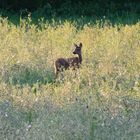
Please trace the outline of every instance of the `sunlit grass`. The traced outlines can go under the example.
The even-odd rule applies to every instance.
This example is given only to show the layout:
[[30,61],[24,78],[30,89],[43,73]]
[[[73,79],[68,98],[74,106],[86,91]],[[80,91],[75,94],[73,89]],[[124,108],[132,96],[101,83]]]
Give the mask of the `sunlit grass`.
[[[133,25],[112,25],[108,20],[103,23],[97,23],[93,25],[89,24],[85,24],[82,28],[78,28],[73,22],[66,21],[61,24],[53,23],[54,24],[42,23],[40,26],[32,24],[30,18],[26,20],[21,20],[19,26],[8,23],[8,19],[0,18],[0,116],[0,137],[3,139],[13,139],[17,138],[34,139],[71,139],[111,139],[139,139],[139,125],[140,121],[138,118],[140,114],[139,108],[140,106],[140,50],[140,21]],[[57,79],[55,79],[54,70],[54,61],[59,57],[73,57],[72,51],[74,50],[73,43],[83,42],[82,54],[83,56],[83,61],[80,69],[74,71],[70,70],[61,73]]]

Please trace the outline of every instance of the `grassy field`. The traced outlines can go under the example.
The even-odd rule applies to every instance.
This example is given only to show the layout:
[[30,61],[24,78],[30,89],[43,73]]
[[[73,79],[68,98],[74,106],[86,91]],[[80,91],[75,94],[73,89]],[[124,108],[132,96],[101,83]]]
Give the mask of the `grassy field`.
[[[21,20],[17,26],[13,24],[4,18],[0,18],[0,139],[3,140],[140,140],[140,23],[139,21],[134,24],[127,25],[119,24],[112,24],[105,19],[102,21],[98,21],[94,24],[87,23],[81,26],[69,21],[57,22],[54,19],[51,23],[40,21],[38,25],[33,24],[30,18],[26,20]],[[74,71],[72,70],[68,70],[59,75],[60,76],[55,80],[54,69],[54,61],[59,57],[71,57],[73,56],[72,52],[74,48],[73,43],[78,43],[83,42],[82,54],[83,56],[83,61],[80,69]]]

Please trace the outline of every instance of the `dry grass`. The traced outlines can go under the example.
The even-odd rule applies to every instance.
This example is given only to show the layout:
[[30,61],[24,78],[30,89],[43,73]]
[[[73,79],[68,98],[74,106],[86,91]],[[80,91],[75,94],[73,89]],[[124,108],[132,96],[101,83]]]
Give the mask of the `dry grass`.
[[[67,21],[60,25],[46,23],[41,25],[42,29],[30,23],[30,18],[26,21],[22,20],[19,27],[8,23],[8,20],[1,18],[0,21],[0,138],[4,140],[9,139],[14,139],[53,140],[126,140],[136,140],[140,139],[140,109],[140,37],[140,21],[134,25],[122,25],[114,26],[107,22],[105,23],[103,27],[100,27],[98,23],[95,25],[84,25],[82,29],[77,29],[75,25]],[[70,70],[66,71],[56,80],[54,78],[54,62],[59,56],[67,57],[72,56],[73,43],[78,43],[83,42],[83,63],[80,69],[75,71]]]

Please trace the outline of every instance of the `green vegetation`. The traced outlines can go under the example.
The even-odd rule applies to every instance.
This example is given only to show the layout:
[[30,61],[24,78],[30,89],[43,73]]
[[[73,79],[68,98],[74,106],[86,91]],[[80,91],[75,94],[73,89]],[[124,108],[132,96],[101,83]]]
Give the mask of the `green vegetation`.
[[[0,0],[1,5],[0,16],[0,140],[91,140],[140,140],[140,58],[140,6],[139,1],[123,0],[125,1],[108,0],[88,1],[80,0],[76,4],[74,0],[38,0],[32,1],[24,0]],[[54,68],[54,63],[57,58],[62,57],[73,57],[72,52],[74,48],[73,43],[77,43],[82,42],[83,46],[82,50],[83,60],[80,69],[74,70],[68,70],[60,73],[57,79],[55,79]]]
[[[0,138],[12,140],[17,139],[34,139],[73,140],[91,140],[110,140],[114,139],[125,140],[136,140],[140,139],[139,131],[140,117],[140,93],[139,95],[140,87],[140,21],[132,25],[114,24],[113,25],[107,20],[98,21],[94,24],[84,23],[82,18],[79,22],[83,23],[82,27],[76,22],[65,21],[49,22],[40,21],[37,25],[32,23],[32,21],[29,16],[26,20],[21,20],[18,26],[13,24],[4,18],[0,19],[0,100]],[[72,52],[73,48],[73,43],[78,43],[83,42],[83,63],[80,69],[75,71],[71,70],[66,71],[61,74],[58,79],[54,79],[54,61],[59,57],[68,57],[73,56]]]
[[125,11],[123,12],[140,12],[140,1],[138,0],[97,0],[78,0],[76,3],[75,0],[23,0],[17,1],[19,0],[0,0],[0,8],[5,8],[3,9],[18,11],[24,9],[26,9],[30,11],[33,11],[41,9],[42,10],[46,12],[44,13],[56,14],[57,16],[60,15],[67,15],[68,17],[69,13],[71,15],[97,15],[102,14],[100,15],[107,13],[116,12],[120,11],[119,12]]

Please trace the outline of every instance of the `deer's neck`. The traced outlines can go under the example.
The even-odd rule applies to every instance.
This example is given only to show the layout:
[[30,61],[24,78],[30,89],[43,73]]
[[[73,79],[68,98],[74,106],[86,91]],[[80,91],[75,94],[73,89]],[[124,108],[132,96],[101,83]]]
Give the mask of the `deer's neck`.
[[80,54],[78,54],[80,65],[82,62],[82,55]]

